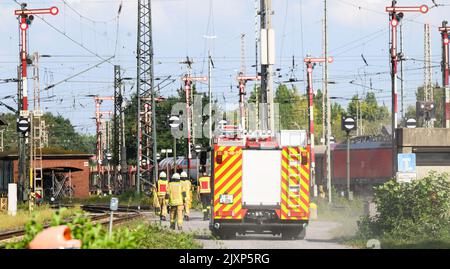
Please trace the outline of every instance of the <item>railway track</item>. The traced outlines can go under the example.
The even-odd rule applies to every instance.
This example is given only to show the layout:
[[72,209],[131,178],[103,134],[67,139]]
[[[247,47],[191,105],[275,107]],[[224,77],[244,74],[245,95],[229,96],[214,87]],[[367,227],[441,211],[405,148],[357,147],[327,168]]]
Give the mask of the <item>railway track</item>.
[[[100,213],[100,215],[91,215],[90,218],[94,223],[98,223],[106,227],[109,223],[109,206],[99,205],[84,205],[80,207],[85,211],[92,213]],[[137,208],[135,209],[127,207],[119,206],[117,213],[114,213],[113,220],[114,225],[125,222],[133,220],[138,218],[142,216],[141,215]],[[25,233],[24,229],[17,230],[7,231],[0,233],[0,242],[11,239],[17,237],[23,236]],[[45,229],[51,226],[47,223],[44,227]],[[73,219],[68,218],[67,222],[69,222]],[[4,248],[1,245],[0,248]],[[62,205],[58,207],[63,207]]]

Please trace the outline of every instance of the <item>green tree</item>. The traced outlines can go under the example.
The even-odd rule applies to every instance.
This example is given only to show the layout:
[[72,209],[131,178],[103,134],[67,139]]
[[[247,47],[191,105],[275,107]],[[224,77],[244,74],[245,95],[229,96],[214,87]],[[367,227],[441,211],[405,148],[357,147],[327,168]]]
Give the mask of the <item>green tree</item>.
[[[95,149],[95,136],[89,135],[84,135],[77,132],[71,122],[67,119],[60,115],[56,116],[50,113],[45,113],[42,120],[45,120],[48,132],[48,145],[47,152],[52,152],[68,151],[84,153],[94,153]],[[4,140],[5,150],[9,152],[17,152],[18,136],[16,129],[16,120],[17,116],[11,113],[8,113],[1,116],[8,124],[4,132]]]
[[[186,103],[184,88],[179,88],[176,96],[170,96],[156,103],[156,116],[157,143],[158,153],[162,149],[173,148],[174,139],[171,133],[171,129],[168,125],[168,116],[170,116],[172,112],[172,107],[177,103]],[[137,148],[137,98],[135,93],[132,97],[130,102],[125,111],[125,116],[126,126],[125,130],[127,151],[127,157],[129,164],[136,164]],[[177,156],[185,155],[187,151],[187,138],[180,139],[177,139]],[[196,139],[196,143],[206,147],[210,141],[204,134],[203,137]],[[207,95],[203,93],[202,104],[202,109],[209,103],[209,99]],[[194,115],[200,117],[204,124],[208,119],[207,113],[203,113],[202,115]],[[196,91],[195,84],[192,88],[194,95],[201,94]],[[203,128],[203,126],[195,126],[195,128]]]

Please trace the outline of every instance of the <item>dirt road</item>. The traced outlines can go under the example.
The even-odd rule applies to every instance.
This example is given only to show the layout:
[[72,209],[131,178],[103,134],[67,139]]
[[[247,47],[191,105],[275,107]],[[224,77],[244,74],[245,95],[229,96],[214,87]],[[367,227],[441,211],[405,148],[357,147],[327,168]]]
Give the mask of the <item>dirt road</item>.
[[[307,229],[306,238],[303,240],[282,240],[281,236],[263,235],[252,235],[238,236],[233,240],[216,240],[212,238],[208,226],[209,221],[203,221],[202,219],[201,212],[192,211],[190,220],[183,223],[183,230],[186,231],[194,232],[198,241],[203,244],[204,248],[209,249],[215,249],[219,248],[230,249],[271,249],[275,248],[286,249],[338,249],[349,248],[349,247],[341,244],[334,240],[331,231],[339,226],[339,224],[333,222],[317,221],[311,221]],[[149,220],[153,222],[159,222],[159,218],[155,218],[154,214],[149,214]],[[167,226],[169,225],[169,221],[164,221],[160,224]]]

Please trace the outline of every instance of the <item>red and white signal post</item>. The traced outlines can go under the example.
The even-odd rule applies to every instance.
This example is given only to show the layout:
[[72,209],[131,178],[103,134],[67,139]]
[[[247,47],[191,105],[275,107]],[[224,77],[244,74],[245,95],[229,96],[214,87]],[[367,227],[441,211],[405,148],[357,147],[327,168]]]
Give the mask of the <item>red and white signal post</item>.
[[194,81],[208,81],[208,77],[192,77],[188,75],[187,75],[183,77],[183,80],[185,84],[186,106],[186,110],[187,118],[186,116],[187,124],[187,135],[188,157],[188,170],[187,172],[190,177],[191,160],[192,158],[191,137],[191,119],[192,115],[191,108],[191,102],[190,98],[191,92],[191,82]]
[[247,81],[254,81],[261,80],[261,76],[245,76],[241,73],[237,78],[239,82],[239,98],[240,96],[239,103],[242,127],[245,131],[246,127],[246,117],[244,99],[244,95],[246,94],[245,90],[245,86]]
[[28,54],[27,39],[27,31],[30,25],[34,18],[34,15],[39,15],[50,14],[55,16],[59,13],[59,9],[57,7],[53,7],[44,9],[26,9],[26,4],[22,4],[22,8],[19,10],[15,10],[15,15],[19,17],[20,39],[20,57],[21,65],[22,97],[22,106],[23,114],[27,116],[28,110],[28,99],[27,70],[27,58]]
[[442,27],[439,27],[439,31],[441,32],[442,38],[442,71],[443,77],[444,97],[443,120],[443,128],[450,128],[450,99],[449,76],[449,35],[450,27],[447,26],[448,22],[443,20]]
[[315,175],[314,171],[315,167],[314,138],[314,112],[313,105],[314,107],[313,96],[313,83],[312,74],[315,63],[322,63],[326,62],[331,63],[335,60],[331,56],[326,58],[314,58],[308,57],[304,59],[307,67],[307,82],[308,106],[309,121],[308,136],[308,143],[310,150],[310,175],[311,183],[315,185]]
[[427,13],[429,9],[427,5],[415,6],[396,6],[397,1],[393,0],[391,7],[386,7],[385,11],[389,13],[389,17],[391,32],[391,45],[390,49],[391,67],[392,100],[392,106],[391,110],[392,116],[392,135],[391,133],[393,152],[393,172],[396,177],[396,163],[397,165],[396,156],[396,136],[395,134],[398,123],[397,122],[398,107],[397,102],[397,68],[398,58],[397,47],[398,27],[401,20],[403,18],[404,12],[419,12],[423,14]]
[[[17,16],[19,23],[20,36],[19,40],[20,54],[20,69],[19,96],[22,100],[18,100],[19,106],[19,113],[20,118],[28,119],[29,115],[28,108],[28,87],[27,74],[28,54],[27,31],[29,27],[34,19],[34,15],[42,15],[46,14],[57,15],[59,11],[58,7],[54,7],[43,9],[27,9],[27,3],[21,3],[21,9],[14,11],[14,15]],[[27,173],[27,168],[26,159],[27,151],[26,147],[27,143],[26,138],[26,133],[21,133],[19,136],[19,166],[18,170],[19,178],[18,178],[20,189],[19,188],[21,199],[25,199],[25,195],[28,191],[29,203],[29,208],[31,212],[34,207],[34,185],[32,173]]]

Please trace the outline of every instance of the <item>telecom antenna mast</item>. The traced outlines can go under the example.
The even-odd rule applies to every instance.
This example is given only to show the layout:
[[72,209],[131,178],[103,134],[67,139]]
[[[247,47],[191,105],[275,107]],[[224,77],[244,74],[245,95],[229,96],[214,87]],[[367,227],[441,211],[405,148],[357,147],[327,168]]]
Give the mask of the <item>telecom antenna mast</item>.
[[[140,193],[141,189],[141,183],[155,184],[158,171],[157,162],[156,128],[155,124],[155,104],[154,81],[152,28],[151,5],[151,0],[138,0],[138,25],[137,48],[137,94],[138,98],[137,127],[137,155],[136,178],[137,192]],[[153,167],[153,181],[151,175],[151,167]],[[153,156],[149,156],[152,151]]]
[[[424,60],[425,58],[424,67],[424,77],[425,81],[424,88],[424,101],[429,102],[433,102],[433,92],[432,77],[431,54],[431,50],[430,29],[430,25],[428,24],[424,24]],[[425,122],[425,127],[428,128],[433,128],[434,126],[434,121],[435,120],[431,119]]]

